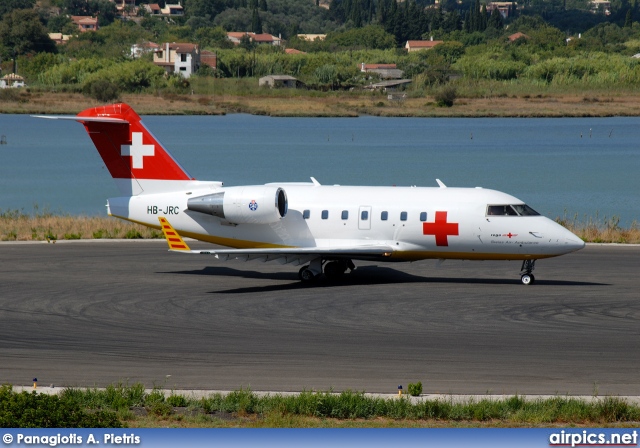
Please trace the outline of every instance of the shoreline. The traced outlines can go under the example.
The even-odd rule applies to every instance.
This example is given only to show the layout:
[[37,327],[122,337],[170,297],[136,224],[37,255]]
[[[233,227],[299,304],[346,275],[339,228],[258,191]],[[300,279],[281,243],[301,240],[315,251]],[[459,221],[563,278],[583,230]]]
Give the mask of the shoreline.
[[[284,92],[280,90],[242,96],[225,94],[213,95],[197,94],[169,95],[161,96],[150,94],[124,94],[119,100],[130,105],[141,115],[221,115],[233,113],[243,113],[276,117],[357,117],[362,116],[440,118],[542,118],[640,116],[640,92],[595,92],[559,94],[555,93],[532,95],[509,95],[504,94],[474,97],[459,97],[452,107],[438,107],[431,96],[398,100],[389,100],[386,94],[378,92],[330,92],[315,96],[310,91],[298,92]],[[60,93],[23,91],[18,101],[4,101],[0,103],[0,114],[76,114],[85,109],[102,105],[95,100],[76,93]]]

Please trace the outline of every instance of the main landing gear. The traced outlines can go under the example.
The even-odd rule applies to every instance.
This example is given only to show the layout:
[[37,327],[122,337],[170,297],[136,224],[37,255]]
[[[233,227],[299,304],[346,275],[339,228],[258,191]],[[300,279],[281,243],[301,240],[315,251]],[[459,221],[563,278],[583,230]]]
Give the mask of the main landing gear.
[[[340,259],[326,262],[324,266],[324,274],[327,279],[331,281],[337,281],[343,277],[347,270],[352,271],[356,268],[351,259]],[[322,267],[323,261],[320,257],[311,261],[309,265],[303,266],[299,271],[298,275],[300,280],[304,283],[308,283],[317,279],[323,271]]]
[[534,269],[536,260],[524,260],[521,269],[521,282],[525,285],[529,285],[535,283],[535,278],[532,272]]

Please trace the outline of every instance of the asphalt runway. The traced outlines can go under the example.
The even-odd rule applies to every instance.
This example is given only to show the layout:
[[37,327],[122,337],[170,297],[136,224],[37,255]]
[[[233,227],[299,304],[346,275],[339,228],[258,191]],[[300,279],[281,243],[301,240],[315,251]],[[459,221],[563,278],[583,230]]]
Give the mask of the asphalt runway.
[[341,284],[302,285],[297,279],[297,267],[267,263],[219,262],[212,257],[168,253],[164,241],[132,242],[60,242],[56,244],[0,244],[0,382],[26,386],[37,376],[40,385],[71,386],[103,386],[120,381],[167,388],[229,390],[245,386],[257,391],[343,390],[347,389],[394,393],[400,384],[422,381],[425,393],[480,394],[590,394],[640,395],[640,299],[637,271],[640,266],[640,247],[589,246],[581,252],[537,262],[535,285],[525,286],[519,283],[519,262],[446,262],[439,268],[434,261],[382,265],[360,262],[356,271]]

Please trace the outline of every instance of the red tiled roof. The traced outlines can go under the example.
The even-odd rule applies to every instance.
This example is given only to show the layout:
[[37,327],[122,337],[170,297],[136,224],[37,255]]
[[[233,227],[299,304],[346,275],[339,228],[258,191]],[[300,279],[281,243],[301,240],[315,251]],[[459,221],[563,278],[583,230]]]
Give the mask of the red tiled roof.
[[254,33],[250,32],[228,32],[227,35],[229,37],[240,39],[246,35],[250,36],[250,37],[254,36]]
[[77,24],[97,24],[98,20],[97,18],[89,16],[71,16],[73,22]]
[[443,41],[432,41],[411,40],[407,41],[407,46],[414,48],[431,48],[439,44],[443,43]]
[[[190,53],[197,49],[198,48],[197,44],[187,43],[175,43],[175,42],[169,44],[169,48],[170,50],[174,50],[178,53]],[[160,50],[166,47],[166,43],[163,46],[159,48]]]
[[513,42],[514,41],[520,38],[524,38],[527,39],[530,37],[525,34],[521,32],[518,32],[508,36],[509,41]]
[[363,68],[364,70],[383,69],[396,69],[398,65],[394,64],[364,64]]
[[257,42],[272,42],[279,39],[269,34],[264,33],[262,34],[256,34],[253,36],[253,40]]
[[286,50],[285,48],[285,53],[288,54],[305,54],[307,53],[293,48],[287,48]]

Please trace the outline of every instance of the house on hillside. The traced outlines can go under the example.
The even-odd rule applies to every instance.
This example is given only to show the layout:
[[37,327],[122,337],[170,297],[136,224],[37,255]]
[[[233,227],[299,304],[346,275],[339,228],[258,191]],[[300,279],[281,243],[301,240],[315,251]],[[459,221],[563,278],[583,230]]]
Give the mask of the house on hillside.
[[201,65],[206,65],[210,67],[214,70],[218,69],[217,68],[217,54],[213,52],[206,50],[202,50],[200,54],[200,57]]
[[259,80],[259,86],[263,87],[267,86],[273,88],[296,88],[299,82],[296,78],[288,75],[268,75],[270,76],[261,77]]
[[251,32],[227,32],[227,37],[234,45],[238,45],[245,36],[247,36],[251,39],[255,34]]
[[160,48],[154,51],[154,64],[164,68],[167,74],[180,73],[184,78],[188,78],[197,71],[201,64],[199,48],[197,44],[187,43],[164,43]]
[[360,67],[361,72],[366,73],[375,73],[379,75],[383,79],[401,79],[403,76],[403,71],[398,69],[397,68],[396,64],[366,64],[363,62]]
[[444,42],[442,41],[432,39],[427,41],[419,40],[411,40],[407,41],[405,45],[405,49],[409,52],[424,50],[428,50]]
[[325,40],[326,36],[326,34],[297,34],[297,37],[302,40],[310,41],[321,40]]
[[157,43],[151,42],[144,42],[132,45],[130,50],[131,58],[139,58],[145,54],[151,53],[156,51],[162,48]]
[[260,34],[254,34],[252,38],[252,41],[258,44],[264,44],[278,46],[281,44],[281,39],[280,37],[276,37],[270,34],[264,33]]
[[281,44],[281,38],[266,33],[258,34],[251,32],[227,32],[227,38],[236,45],[240,44],[241,41],[245,36],[249,37],[250,41],[259,44],[266,44],[273,45],[277,46]]
[[147,4],[143,5],[144,8],[147,12],[148,13],[153,16],[158,16],[162,15],[162,11],[158,3],[154,3],[152,4]]
[[513,2],[502,2],[498,1],[496,2],[487,2],[486,7],[487,13],[490,15],[493,11],[497,9],[501,15],[503,19],[509,18],[510,13],[514,12],[511,8],[517,8],[517,3]]
[[72,21],[73,21],[81,32],[93,31],[97,31],[99,27],[98,26],[98,20],[96,17],[88,16],[71,16]]
[[530,37],[527,35],[521,32],[517,32],[508,36],[508,40],[511,42],[513,42],[519,39],[524,39],[528,40]]
[[60,33],[48,33],[50,39],[56,43],[56,45],[66,44],[69,40],[71,37],[71,35],[67,35]]
[[0,88],[4,89],[7,88],[14,88],[25,87],[24,78],[16,74],[8,74],[0,78]]
[[161,9],[161,13],[162,15],[167,17],[174,16],[180,16],[184,15],[184,9],[182,5],[181,5],[179,1],[178,4],[172,4],[166,3],[164,8]]

